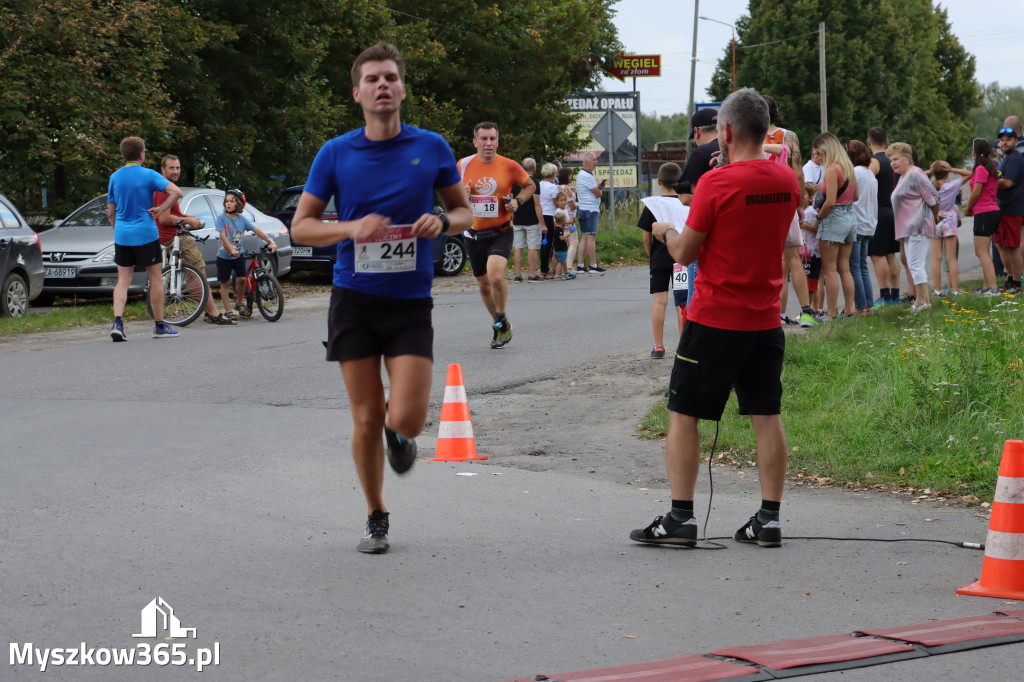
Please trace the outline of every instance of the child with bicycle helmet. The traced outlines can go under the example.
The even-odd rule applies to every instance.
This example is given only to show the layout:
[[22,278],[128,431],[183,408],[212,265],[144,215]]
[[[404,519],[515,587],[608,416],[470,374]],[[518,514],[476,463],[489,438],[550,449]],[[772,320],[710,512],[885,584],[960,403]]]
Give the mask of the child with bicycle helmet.
[[[225,192],[223,203],[224,211],[216,217],[216,226],[221,244],[217,254],[217,276],[220,287],[220,297],[227,315],[236,320],[239,314],[244,317],[251,317],[251,312],[243,302],[245,290],[245,262],[241,257],[239,247],[245,231],[251,232],[265,241],[272,251],[278,250],[276,244],[260,229],[254,225],[242,211],[246,203],[244,193],[239,189],[230,189]],[[236,313],[230,309],[229,282],[233,272],[236,276]]]

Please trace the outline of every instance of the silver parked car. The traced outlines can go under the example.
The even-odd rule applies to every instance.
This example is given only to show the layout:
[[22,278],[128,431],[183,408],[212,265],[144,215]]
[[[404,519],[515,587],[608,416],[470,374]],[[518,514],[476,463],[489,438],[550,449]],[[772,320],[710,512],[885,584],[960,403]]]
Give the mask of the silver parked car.
[[29,306],[29,302],[39,297],[43,288],[43,270],[40,241],[36,234],[9,200],[0,193],[0,316],[9,317],[17,317],[23,315]]
[[[85,204],[52,229],[40,234],[45,275],[43,297],[109,295],[116,285],[117,271],[114,262],[114,235],[107,216],[107,195],[103,194]],[[216,280],[216,256],[219,240],[215,225],[215,217],[222,212],[224,190],[183,187],[183,198],[178,202],[184,214],[197,216],[207,227],[191,232],[196,237],[210,236],[206,242],[197,242],[205,260],[207,278],[213,284]],[[291,271],[292,249],[287,229],[281,221],[258,210],[248,202],[242,211],[253,224],[265,232],[278,246],[277,254],[268,254],[267,260],[278,278]],[[129,291],[132,295],[142,293],[146,286],[145,272],[136,270]],[[252,235],[246,235],[242,245],[249,250],[257,250],[263,241]]]

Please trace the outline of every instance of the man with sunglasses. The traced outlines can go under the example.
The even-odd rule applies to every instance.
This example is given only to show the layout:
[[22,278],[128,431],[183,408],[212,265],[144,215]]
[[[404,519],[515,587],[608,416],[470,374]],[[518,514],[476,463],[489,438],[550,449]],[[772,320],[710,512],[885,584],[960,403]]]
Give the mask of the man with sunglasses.
[[1024,158],[1018,150],[1019,132],[1012,127],[1003,127],[998,132],[998,142],[1004,156],[999,166],[1000,175],[998,183],[997,200],[1002,213],[998,229],[994,238],[1007,273],[1007,280],[1000,290],[1006,293],[1014,294],[1020,291],[1022,270],[1024,270],[1024,256],[1021,249],[1021,229],[1024,222],[1024,195],[1021,191],[1021,184],[1024,180]]

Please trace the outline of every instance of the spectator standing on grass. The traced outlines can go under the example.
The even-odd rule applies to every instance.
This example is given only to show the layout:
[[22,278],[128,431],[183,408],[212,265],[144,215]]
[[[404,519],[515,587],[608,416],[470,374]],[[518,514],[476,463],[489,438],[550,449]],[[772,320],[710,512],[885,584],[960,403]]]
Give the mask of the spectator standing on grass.
[[[608,180],[597,181],[593,173],[597,164],[595,155],[591,152],[583,154],[583,167],[577,174],[576,184],[578,208],[577,219],[580,242],[578,256],[577,272],[604,273],[606,270],[598,265],[596,259],[596,238],[600,213],[601,194]],[[590,262],[589,270],[584,266],[588,257]]]
[[[959,210],[956,203],[963,182],[958,174],[952,173],[949,164],[942,160],[933,162],[929,172],[933,179],[933,186],[937,189],[940,203],[938,219],[930,236],[932,252],[931,269],[934,286],[933,294],[937,296],[945,294],[959,295],[958,240],[957,228],[960,222]],[[943,251],[948,265],[947,282],[948,286],[941,291],[941,282]]]
[[694,515],[694,494],[700,462],[699,419],[720,420],[731,390],[735,388],[741,413],[750,415],[757,439],[757,456],[762,500],[759,510],[734,534],[735,541],[773,548],[782,544],[779,515],[786,474],[787,446],[781,415],[781,373],[786,341],[778,315],[784,241],[793,215],[800,203],[800,189],[793,170],[763,158],[762,144],[769,122],[767,105],[757,92],[748,88],[733,92],[723,103],[718,116],[719,138],[730,162],[703,177],[693,197],[685,228],[680,232],[670,223],[654,223],[654,237],[665,242],[676,263],[692,262],[699,252],[701,271],[680,340],[670,382],[669,431],[666,440],[666,465],[672,496],[671,509],[644,528],[631,531],[631,540],[656,545],[695,546],[698,526]]
[[[689,206],[700,178],[711,169],[712,160],[720,151],[717,122],[718,108],[704,108],[695,112],[691,120],[689,139],[693,139],[697,146],[691,152],[683,169],[681,180],[681,188],[679,196],[683,204]],[[683,290],[673,289],[674,302],[677,310],[680,329],[685,321],[687,306],[691,297],[698,270],[697,260],[687,264],[687,288]]]
[[818,228],[817,235],[822,256],[822,274],[826,287],[826,319],[835,318],[838,314],[837,307],[840,281],[844,298],[843,316],[852,318],[854,307],[854,284],[849,265],[853,243],[856,239],[857,225],[853,204],[858,199],[857,184],[852,164],[844,148],[832,133],[820,133],[813,142],[813,147],[821,152],[825,171],[823,196],[825,200],[818,211]]
[[1024,185],[1024,156],[1016,149],[1020,133],[1012,127],[1003,127],[998,132],[999,146],[1004,155],[999,167],[997,202],[1001,210],[1000,224],[994,239],[999,250],[1002,262],[1007,272],[1007,280],[999,290],[1013,295],[1021,290],[1021,277],[1024,270],[1024,258],[1021,251],[1021,231],[1024,220],[1024,194],[1021,190]]
[[567,274],[571,274],[575,279],[574,265],[579,243],[579,231],[577,227],[577,220],[578,204],[576,194],[570,185],[572,178],[572,170],[568,167],[561,167],[558,172],[558,190],[566,196],[566,206],[565,210],[567,214],[566,224],[569,231],[567,246]]
[[973,232],[975,253],[979,260],[983,274],[983,282],[981,287],[972,293],[979,295],[996,295],[996,276],[991,254],[991,241],[998,228],[1000,217],[1000,212],[996,201],[998,178],[998,172],[991,158],[992,146],[986,138],[975,138],[972,143],[973,171],[968,171],[961,169],[950,169],[963,176],[969,175],[970,194],[964,208],[964,216],[974,216]]
[[914,165],[913,150],[909,144],[899,142],[888,145],[887,156],[894,172],[901,176],[892,195],[892,204],[894,212],[897,239],[903,243],[914,288],[914,303],[911,308],[914,313],[931,308],[928,282],[927,262],[929,241],[928,235],[934,232],[934,224],[938,217],[939,205],[938,193],[923,170]]
[[853,205],[857,223],[857,235],[850,254],[850,270],[854,283],[854,304],[858,314],[866,315],[872,312],[874,300],[870,272],[868,266],[869,244],[876,230],[878,205],[877,192],[877,180],[871,169],[872,156],[866,145],[858,140],[849,140],[846,146],[847,152],[854,167],[854,175],[857,182],[859,197]]
[[[113,309],[114,319],[110,332],[113,342],[127,341],[122,319],[127,302],[128,292],[135,269],[139,266],[145,270],[149,284],[149,298],[155,322],[153,338],[175,338],[180,333],[163,320],[164,294],[161,275],[162,257],[158,231],[154,220],[184,195],[177,186],[158,173],[142,166],[145,160],[145,143],[140,137],[125,137],[120,144],[120,151],[127,164],[110,175],[108,186],[107,218],[114,231],[114,262],[117,267],[117,280],[113,296]],[[165,192],[167,196],[162,204],[153,207],[152,198],[155,191]]]
[[[539,251],[541,247],[542,237],[542,230],[541,225],[543,221],[539,198],[536,193],[515,210],[513,217],[513,257],[514,281],[519,282],[523,281],[522,272],[522,252],[525,247],[527,251],[527,264],[528,280],[533,281],[541,281],[537,273]],[[528,175],[533,176],[536,171],[536,161],[532,158],[525,158],[522,162],[522,166]],[[516,186],[513,191],[518,194],[522,191],[522,187]]]
[[554,218],[555,210],[554,199],[558,192],[555,181],[558,168],[552,163],[545,163],[541,170],[542,179],[539,184],[537,192],[540,204],[543,222],[541,226],[542,238],[540,253],[540,264],[541,276],[545,279],[552,279],[551,254],[557,237],[555,233]]
[[887,304],[898,304],[900,297],[900,263],[897,255],[900,251],[900,245],[895,236],[895,227],[891,197],[895,184],[895,175],[886,154],[888,140],[886,131],[879,127],[872,127],[867,134],[868,146],[877,164],[876,172],[878,205],[876,231],[869,243],[869,251],[881,295],[875,302],[875,307]]

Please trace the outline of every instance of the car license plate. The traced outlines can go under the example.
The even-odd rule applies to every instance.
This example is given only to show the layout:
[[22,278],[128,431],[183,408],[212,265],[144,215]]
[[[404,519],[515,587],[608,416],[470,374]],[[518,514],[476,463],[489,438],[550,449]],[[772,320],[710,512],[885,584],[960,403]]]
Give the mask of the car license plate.
[[293,246],[293,256],[311,256],[313,251],[312,247],[298,246]]
[[48,265],[45,269],[45,278],[75,278],[77,274],[76,268],[72,267],[49,267]]

